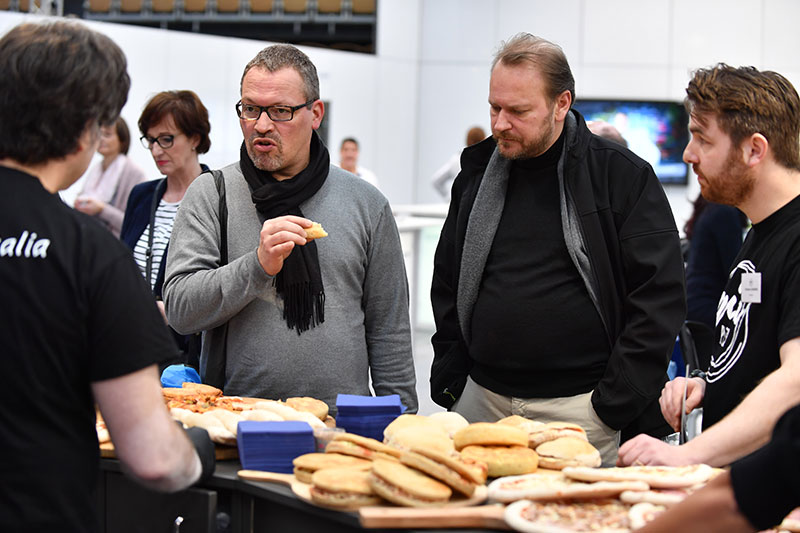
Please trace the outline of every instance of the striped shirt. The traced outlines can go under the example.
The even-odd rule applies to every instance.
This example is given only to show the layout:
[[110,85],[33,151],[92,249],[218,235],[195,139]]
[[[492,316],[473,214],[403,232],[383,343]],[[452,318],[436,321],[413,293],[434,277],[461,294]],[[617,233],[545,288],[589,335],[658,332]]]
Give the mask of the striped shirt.
[[[171,203],[166,201],[162,198],[158,205],[155,213],[152,250],[152,261],[151,274],[149,282],[152,290],[154,289],[161,263],[166,251],[171,235],[175,218],[180,202]],[[135,245],[133,253],[134,258],[143,276],[146,276],[147,252],[149,244],[150,225],[149,223]]]

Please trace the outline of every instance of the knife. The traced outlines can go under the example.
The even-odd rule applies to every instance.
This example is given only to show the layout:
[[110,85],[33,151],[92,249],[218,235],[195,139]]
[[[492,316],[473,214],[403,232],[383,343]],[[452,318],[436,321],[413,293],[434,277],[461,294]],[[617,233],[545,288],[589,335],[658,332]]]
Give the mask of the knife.
[[685,409],[688,386],[690,368],[689,365],[686,365],[686,370],[684,384],[684,388],[682,397],[681,410],[680,424],[679,439],[679,446],[685,443],[687,439],[686,426],[686,418],[687,420]]

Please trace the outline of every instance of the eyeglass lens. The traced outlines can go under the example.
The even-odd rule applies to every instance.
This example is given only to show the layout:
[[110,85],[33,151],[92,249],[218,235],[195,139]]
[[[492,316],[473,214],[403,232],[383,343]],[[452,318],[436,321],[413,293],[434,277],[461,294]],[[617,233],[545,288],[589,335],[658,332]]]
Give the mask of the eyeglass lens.
[[162,149],[166,149],[170,148],[173,144],[174,140],[174,135],[163,135],[156,137],[142,136],[141,139],[142,144],[146,149],[151,150],[153,143],[158,144]]

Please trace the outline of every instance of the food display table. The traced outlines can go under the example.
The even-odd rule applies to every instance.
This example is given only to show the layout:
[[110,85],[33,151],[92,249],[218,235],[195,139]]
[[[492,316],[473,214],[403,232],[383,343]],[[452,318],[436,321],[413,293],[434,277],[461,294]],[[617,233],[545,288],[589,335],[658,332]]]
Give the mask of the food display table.
[[[288,486],[272,483],[241,480],[236,473],[242,468],[237,460],[218,461],[214,476],[205,483],[174,494],[162,494],[143,488],[123,474],[118,460],[103,458],[100,462],[97,496],[100,531],[111,533],[196,533],[321,532],[330,533],[360,531],[399,531],[394,530],[365,529],[360,526],[358,513],[333,511],[315,506],[298,499]],[[472,530],[445,530],[426,529],[422,530],[405,530],[430,532],[443,531],[492,531],[488,529]]]

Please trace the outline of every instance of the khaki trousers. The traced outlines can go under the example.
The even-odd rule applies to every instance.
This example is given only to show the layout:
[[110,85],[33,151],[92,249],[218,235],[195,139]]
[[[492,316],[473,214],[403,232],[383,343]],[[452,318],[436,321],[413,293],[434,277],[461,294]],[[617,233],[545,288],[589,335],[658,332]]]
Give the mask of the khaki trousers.
[[468,378],[464,391],[451,410],[463,415],[470,423],[481,422],[494,422],[507,416],[516,415],[541,422],[564,421],[578,424],[586,430],[588,439],[599,451],[603,461],[602,466],[614,466],[617,460],[620,436],[620,432],[609,427],[598,417],[591,403],[591,392],[570,397],[556,398],[520,398],[504,396],[493,392],[475,383],[472,379]]

